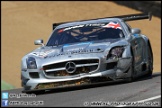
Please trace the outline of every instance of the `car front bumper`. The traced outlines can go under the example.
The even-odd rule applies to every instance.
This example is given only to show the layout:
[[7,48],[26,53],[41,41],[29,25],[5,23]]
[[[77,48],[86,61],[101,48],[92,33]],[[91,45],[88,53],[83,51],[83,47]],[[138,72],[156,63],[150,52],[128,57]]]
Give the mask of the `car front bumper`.
[[[131,65],[132,58],[130,57],[126,57],[128,58],[122,58],[116,59],[112,61],[113,60],[103,60],[103,58],[99,58],[100,60],[99,67],[96,71],[88,73],[85,73],[73,76],[56,78],[50,78],[46,77],[42,69],[41,71],[37,69],[36,69],[24,71],[21,72],[22,85],[26,91],[28,90],[32,90],[47,89],[65,86],[72,86],[85,84],[89,83],[93,83],[89,80],[94,79],[99,77],[102,78],[107,78],[107,80],[111,80],[110,79],[114,81],[119,79],[123,79],[129,77],[130,77],[131,73],[127,73],[127,72],[129,68],[132,64]],[[39,74],[39,78],[31,78],[29,74],[31,71],[40,73]],[[110,63],[112,63],[115,62],[117,63],[116,66],[110,69],[107,69],[107,65]]]

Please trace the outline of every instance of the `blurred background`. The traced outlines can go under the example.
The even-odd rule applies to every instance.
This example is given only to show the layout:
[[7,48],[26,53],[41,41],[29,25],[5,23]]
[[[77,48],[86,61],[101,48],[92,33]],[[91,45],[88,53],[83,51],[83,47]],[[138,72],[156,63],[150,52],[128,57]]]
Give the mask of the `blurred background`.
[[152,21],[144,20],[132,21],[128,23],[133,27],[131,28],[140,28],[143,34],[147,35],[150,39],[152,45],[154,57],[154,72],[161,72],[161,40],[161,1],[154,2],[150,1],[142,2],[144,1],[130,1],[132,2],[126,1],[1,1],[1,32],[2,30],[1,37],[1,84],[4,85],[2,89],[21,88],[21,58],[26,54],[38,47],[34,45],[34,40],[39,39],[43,39],[46,44],[49,37],[52,32],[52,23],[63,22],[67,21],[80,20],[105,17],[121,15],[133,14],[152,11],[153,15]]
[[114,1],[115,3],[125,6],[130,7],[130,8],[138,10],[145,13],[152,12],[153,15],[158,17],[161,18],[161,1]]

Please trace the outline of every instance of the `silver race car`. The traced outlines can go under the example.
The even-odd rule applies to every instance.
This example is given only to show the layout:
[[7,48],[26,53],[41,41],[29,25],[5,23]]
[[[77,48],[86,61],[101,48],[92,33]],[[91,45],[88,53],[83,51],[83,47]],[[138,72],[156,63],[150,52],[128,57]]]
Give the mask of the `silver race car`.
[[43,45],[43,40],[36,40],[34,45],[41,45],[40,47],[29,53],[22,58],[21,65],[21,77],[22,85],[24,89],[23,92],[37,91],[42,90],[48,90],[53,88],[57,88],[71,86],[77,86],[84,85],[92,83],[110,81],[124,80],[131,81],[140,76],[145,75],[151,76],[153,69],[153,55],[151,45],[148,37],[141,33],[141,30],[137,28],[132,28],[125,22],[130,21],[145,19],[151,20],[151,14],[132,14],[130,15],[126,15],[94,19],[78,21],[58,23],[53,23],[53,31],[47,43]]

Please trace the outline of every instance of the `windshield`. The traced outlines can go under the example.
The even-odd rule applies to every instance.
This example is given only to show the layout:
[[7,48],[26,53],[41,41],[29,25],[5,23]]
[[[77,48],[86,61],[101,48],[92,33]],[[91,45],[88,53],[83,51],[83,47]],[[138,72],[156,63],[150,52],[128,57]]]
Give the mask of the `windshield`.
[[66,44],[70,43],[83,42],[90,41],[94,41],[106,39],[110,39],[123,38],[124,36],[123,32],[122,31],[121,27],[118,22],[110,22],[106,23],[102,23],[92,24],[87,24],[72,26],[64,28],[58,29],[55,30],[48,41],[46,46],[54,46]]

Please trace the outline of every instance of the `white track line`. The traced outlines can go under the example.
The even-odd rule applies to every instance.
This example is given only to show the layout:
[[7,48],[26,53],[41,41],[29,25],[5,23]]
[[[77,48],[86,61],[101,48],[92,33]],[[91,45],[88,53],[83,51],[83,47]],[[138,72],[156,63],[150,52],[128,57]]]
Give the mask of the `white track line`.
[[[153,100],[159,98],[161,98],[161,95],[157,95],[159,96],[156,96],[146,99],[138,101],[134,101],[137,102],[139,102],[137,103],[148,101]],[[119,106],[114,106],[117,107],[123,107],[128,105],[117,105]]]

